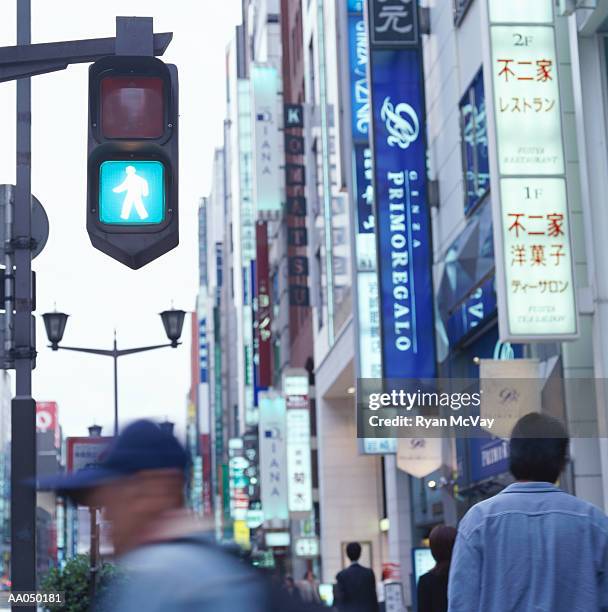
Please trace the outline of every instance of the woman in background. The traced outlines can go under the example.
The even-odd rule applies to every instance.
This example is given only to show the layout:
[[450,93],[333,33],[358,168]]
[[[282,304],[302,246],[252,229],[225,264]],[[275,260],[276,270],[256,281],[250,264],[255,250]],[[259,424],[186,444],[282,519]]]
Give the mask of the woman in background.
[[417,591],[418,612],[447,612],[448,608],[447,592],[450,563],[457,532],[456,528],[444,525],[438,525],[432,529],[429,538],[431,552],[436,564],[434,568],[419,578]]

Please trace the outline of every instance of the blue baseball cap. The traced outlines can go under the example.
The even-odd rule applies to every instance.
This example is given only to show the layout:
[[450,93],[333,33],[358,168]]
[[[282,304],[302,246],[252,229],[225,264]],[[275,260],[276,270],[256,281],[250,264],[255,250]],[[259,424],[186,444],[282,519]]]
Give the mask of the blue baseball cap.
[[87,467],[72,473],[56,475],[38,480],[38,488],[44,490],[54,490],[69,495],[78,491],[92,488],[105,482],[122,478],[144,470],[167,469],[177,469],[185,472],[190,464],[189,455],[174,435],[150,420],[139,420],[128,425],[110,445],[100,462],[94,466]]

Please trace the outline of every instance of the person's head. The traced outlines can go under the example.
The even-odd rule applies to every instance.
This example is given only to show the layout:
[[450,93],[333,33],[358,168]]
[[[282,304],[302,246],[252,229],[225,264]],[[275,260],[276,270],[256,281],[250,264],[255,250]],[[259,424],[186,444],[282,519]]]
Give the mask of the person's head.
[[432,555],[437,564],[447,564],[450,562],[457,533],[457,531],[455,527],[444,525],[436,525],[431,531],[429,537],[429,542]]
[[569,441],[567,432],[561,423],[552,417],[538,413],[530,413],[521,418],[514,427],[511,435],[509,464],[510,470],[517,481],[547,482],[555,483],[566,465]]
[[114,547],[118,555],[138,545],[143,535],[166,513],[183,507],[185,478],[189,462],[188,454],[174,435],[148,420],[140,420],[128,425],[111,444],[105,456],[99,464],[62,477],[51,487],[63,492],[88,505],[103,508],[107,519],[111,521]]
[[293,577],[288,575],[288,576],[285,577],[285,583],[287,587],[291,589],[295,587],[295,582],[293,578]]
[[125,170],[127,175],[132,175],[136,173],[136,170],[134,166],[127,166]]
[[358,561],[361,555],[361,545],[357,542],[352,542],[346,545],[346,553],[351,562],[355,562]]
[[315,576],[312,570],[308,569],[305,573],[304,576],[304,580],[309,581],[313,581],[315,580]]

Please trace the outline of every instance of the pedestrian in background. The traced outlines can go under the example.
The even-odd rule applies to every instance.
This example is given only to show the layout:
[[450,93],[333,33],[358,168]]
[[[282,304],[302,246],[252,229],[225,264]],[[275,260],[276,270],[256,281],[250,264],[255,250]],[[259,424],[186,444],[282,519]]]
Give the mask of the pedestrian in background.
[[510,470],[516,481],[494,497],[481,502],[469,510],[459,525],[449,579],[449,612],[498,612],[527,611],[574,612],[608,612],[608,519],[604,513],[589,503],[564,492],[554,485],[566,465],[569,442],[567,434],[560,422],[546,415],[531,413],[520,419],[513,430],[510,442]]
[[304,602],[310,602],[321,603],[319,592],[319,585],[312,570],[307,570],[304,575],[303,580],[298,583],[297,586]]
[[284,587],[286,593],[289,598],[295,601],[302,601],[302,597],[300,592],[296,585],[294,580],[292,576],[285,576]]
[[335,595],[337,607],[340,612],[378,612],[379,608],[377,599],[375,575],[372,569],[361,566],[359,562],[362,548],[358,542],[350,542],[346,548],[346,554],[351,562],[350,566],[339,572],[336,577]]
[[436,564],[430,571],[420,577],[417,588],[417,602],[418,612],[448,612],[448,579],[451,559],[457,532],[454,527],[443,525],[437,525],[430,531],[429,540],[431,552]]

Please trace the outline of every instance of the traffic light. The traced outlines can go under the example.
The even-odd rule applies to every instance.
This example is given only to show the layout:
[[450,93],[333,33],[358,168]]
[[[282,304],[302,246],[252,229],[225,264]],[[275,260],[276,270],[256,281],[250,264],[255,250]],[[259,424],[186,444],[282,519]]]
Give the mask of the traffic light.
[[176,67],[148,56],[109,56],[91,64],[89,71],[88,177],[87,228],[93,246],[133,269],[138,269],[176,247],[179,242],[178,193],[178,79]]

